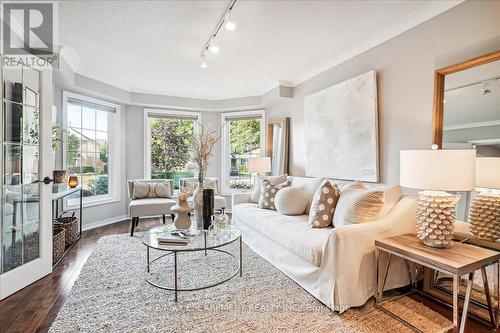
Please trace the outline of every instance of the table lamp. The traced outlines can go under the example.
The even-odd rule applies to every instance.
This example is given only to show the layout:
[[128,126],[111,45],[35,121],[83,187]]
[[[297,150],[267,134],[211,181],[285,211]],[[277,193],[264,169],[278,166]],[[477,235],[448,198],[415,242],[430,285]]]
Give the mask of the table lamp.
[[262,173],[271,172],[271,158],[269,157],[253,157],[255,158],[250,158],[248,162],[248,166],[249,172],[256,173]]
[[432,150],[401,150],[400,155],[400,186],[425,190],[419,193],[417,204],[417,236],[425,245],[440,248],[452,247],[453,239],[455,216],[455,208],[460,196],[444,192],[448,191],[472,191],[475,187],[475,168],[476,150],[438,150],[434,144]]
[[496,157],[482,157],[476,159],[476,187],[479,192],[474,198],[472,202],[469,217],[470,227],[470,231],[478,238],[486,240],[494,241],[500,238],[500,158]]

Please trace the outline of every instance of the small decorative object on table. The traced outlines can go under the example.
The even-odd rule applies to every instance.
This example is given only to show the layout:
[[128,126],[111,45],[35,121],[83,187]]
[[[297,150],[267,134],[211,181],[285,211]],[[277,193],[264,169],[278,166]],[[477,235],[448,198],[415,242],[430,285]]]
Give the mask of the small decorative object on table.
[[54,170],[53,173],[53,179],[54,183],[67,183],[67,171],[65,170]]
[[469,216],[470,224],[470,231],[478,238],[491,241],[494,241],[500,238],[500,158],[484,158],[476,158],[476,185],[479,189],[479,194],[475,195],[471,207]]
[[78,185],[78,177],[75,175],[73,175],[69,177],[69,179],[68,184],[70,188],[76,188]]
[[211,223],[211,219],[214,213],[214,190],[212,189],[204,189],[203,192],[203,229],[207,230]]
[[174,224],[177,229],[189,229],[191,226],[191,220],[189,214],[194,210],[187,202],[188,197],[189,198],[191,194],[187,187],[181,188],[181,192],[178,197],[178,205],[172,206],[171,210],[176,213],[176,218],[175,216]]
[[204,184],[209,164],[210,159],[213,158],[213,150],[220,137],[219,135],[217,138],[215,131],[207,131],[202,124],[198,123],[200,129],[199,134],[196,135],[190,143],[190,150],[193,159],[198,171],[198,186],[193,194],[193,202],[195,215],[195,219],[198,229],[203,229],[203,196]]
[[452,247],[453,241],[455,214],[455,207],[460,195],[449,194],[444,191],[470,191],[474,189],[475,167],[475,150],[437,150],[437,146],[433,145],[433,150],[401,150],[400,155],[400,182],[401,186],[426,190],[419,192],[419,198],[417,202],[417,237],[426,245],[439,248]]

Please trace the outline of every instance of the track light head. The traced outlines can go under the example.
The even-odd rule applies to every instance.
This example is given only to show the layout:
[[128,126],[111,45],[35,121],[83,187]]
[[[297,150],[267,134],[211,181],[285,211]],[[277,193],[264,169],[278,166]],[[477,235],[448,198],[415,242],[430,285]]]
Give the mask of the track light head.
[[234,31],[236,29],[236,25],[234,21],[232,21],[231,16],[231,11],[230,9],[226,18],[225,29],[228,31]]
[[215,54],[217,54],[219,52],[219,48],[217,44],[216,45],[215,41],[212,41],[210,44],[209,49],[210,53]]

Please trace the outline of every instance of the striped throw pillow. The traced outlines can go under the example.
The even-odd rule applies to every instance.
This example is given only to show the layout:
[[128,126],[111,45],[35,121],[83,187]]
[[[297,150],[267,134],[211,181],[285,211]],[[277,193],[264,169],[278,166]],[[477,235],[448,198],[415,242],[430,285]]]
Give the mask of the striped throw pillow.
[[370,190],[361,188],[348,187],[342,191],[333,217],[333,225],[336,227],[352,224],[366,223],[377,219],[384,204],[385,200],[385,195],[383,190]]

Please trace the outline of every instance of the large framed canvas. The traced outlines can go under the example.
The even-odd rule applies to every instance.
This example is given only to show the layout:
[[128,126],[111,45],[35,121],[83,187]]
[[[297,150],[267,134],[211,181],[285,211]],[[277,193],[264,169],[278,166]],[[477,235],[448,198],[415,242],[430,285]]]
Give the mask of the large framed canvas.
[[352,180],[360,180],[374,182],[379,181],[377,88],[375,71],[370,71],[305,97],[304,102],[305,134],[307,158],[306,171],[307,176]]

